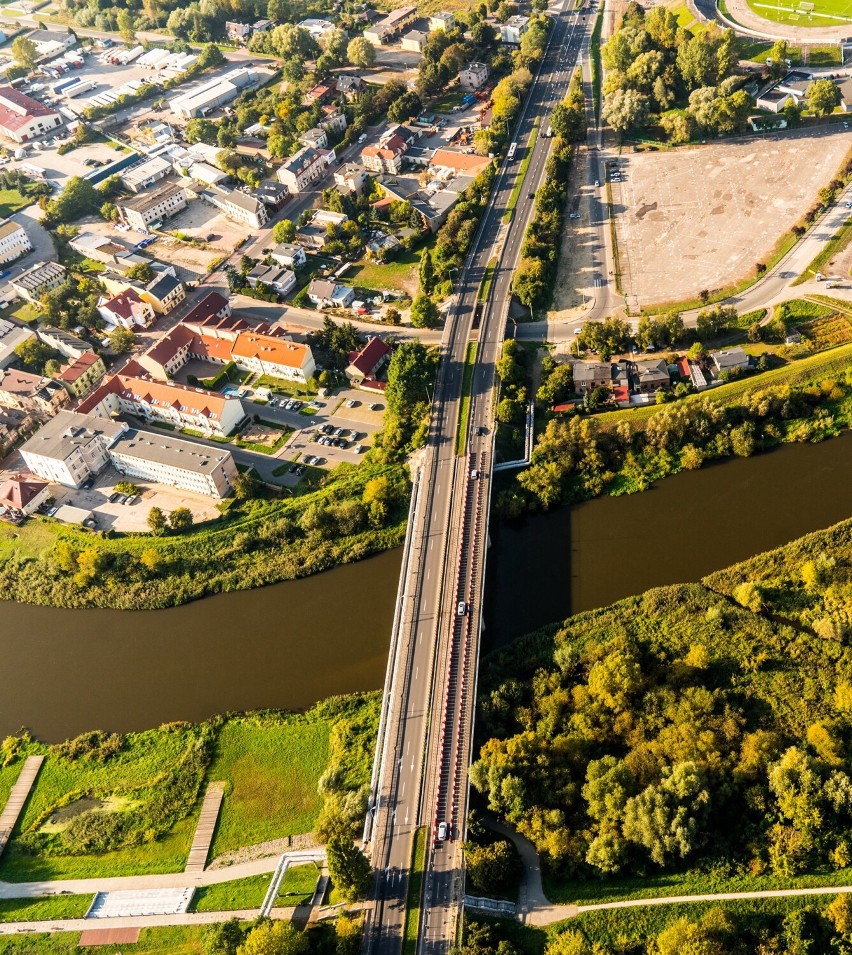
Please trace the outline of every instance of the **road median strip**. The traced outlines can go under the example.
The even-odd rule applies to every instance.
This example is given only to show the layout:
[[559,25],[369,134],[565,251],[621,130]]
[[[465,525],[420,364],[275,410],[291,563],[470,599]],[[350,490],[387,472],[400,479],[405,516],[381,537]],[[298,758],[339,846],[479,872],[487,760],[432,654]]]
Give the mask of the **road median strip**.
[[462,381],[462,388],[456,439],[456,454],[462,454],[466,446],[469,422],[472,382],[478,343],[472,340],[467,345],[465,362]]

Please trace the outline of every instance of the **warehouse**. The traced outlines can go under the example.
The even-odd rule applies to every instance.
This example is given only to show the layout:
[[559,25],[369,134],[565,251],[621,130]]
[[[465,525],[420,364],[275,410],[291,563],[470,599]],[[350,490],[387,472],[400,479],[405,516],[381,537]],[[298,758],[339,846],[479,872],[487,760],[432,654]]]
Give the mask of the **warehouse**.
[[173,114],[186,120],[202,117],[214,109],[230,102],[238,96],[241,90],[250,85],[256,78],[255,72],[247,68],[237,68],[221,76],[211,80],[175,98],[170,104]]

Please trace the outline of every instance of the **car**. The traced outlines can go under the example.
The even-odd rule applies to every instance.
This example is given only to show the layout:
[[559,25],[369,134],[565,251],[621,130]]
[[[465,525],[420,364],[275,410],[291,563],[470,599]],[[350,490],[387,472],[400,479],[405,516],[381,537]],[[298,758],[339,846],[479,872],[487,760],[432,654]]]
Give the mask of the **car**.
[[356,440],[361,437],[361,433],[353,429],[352,431],[351,429],[350,435],[352,440]]
[[465,601],[459,601],[457,605],[457,615],[462,616],[466,615],[467,611],[467,605]]
[[118,494],[116,497],[115,503],[122,504],[126,503],[127,497],[127,496],[123,494]]
[[108,499],[109,503],[115,503],[121,495],[117,492],[113,492],[109,497]]
[[347,407],[352,408],[356,407],[357,403],[355,399],[351,399],[346,402]]
[[594,183],[595,187],[599,187],[600,186],[600,182],[597,178]]
[[330,424],[326,424],[321,427],[321,431],[325,434],[329,434],[333,432],[333,428]]
[[341,436],[344,432],[344,429],[341,427],[336,427],[338,428],[335,428],[333,433],[337,437]]
[[278,401],[275,397],[269,399],[268,404],[269,407],[274,407],[277,405]]
[[367,137],[366,133],[362,133],[358,138],[357,142],[360,144],[365,142],[367,139]]
[[576,212],[573,212],[569,213],[569,218],[572,219],[579,219],[581,218],[580,213]]
[[336,445],[340,448],[344,448],[347,447],[348,442],[343,438],[338,438],[336,441]]
[[292,410],[298,410],[302,408],[303,402],[297,399],[292,399]]
[[299,465],[295,470],[297,475],[301,476],[305,471],[306,469],[304,465]]
[[445,841],[448,836],[448,823],[445,821],[441,821],[443,822],[439,823],[437,837],[439,841]]
[[381,405],[380,405],[376,403],[371,403],[369,406],[369,410],[374,411],[382,410],[381,409]]
[[473,468],[470,472],[470,478],[475,480],[479,477],[479,473],[477,469]]
[[354,453],[359,454],[363,453],[364,449],[364,446],[360,444],[356,444],[353,449]]
[[129,506],[134,504],[138,500],[139,496],[134,494],[127,497],[123,503]]
[[481,425],[476,428],[476,432],[477,436],[484,436],[488,433],[486,427]]
[[315,456],[311,455],[306,455],[304,459],[307,464],[312,465],[315,461],[316,460]]
[[288,473],[298,473],[298,466],[296,465],[291,465],[288,469]]

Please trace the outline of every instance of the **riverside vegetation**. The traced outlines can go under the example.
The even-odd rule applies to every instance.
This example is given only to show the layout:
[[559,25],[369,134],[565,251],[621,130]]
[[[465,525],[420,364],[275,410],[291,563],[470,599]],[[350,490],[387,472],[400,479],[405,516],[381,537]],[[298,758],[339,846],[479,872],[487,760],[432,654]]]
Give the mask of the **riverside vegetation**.
[[[814,355],[754,378],[734,381],[701,395],[691,395],[671,404],[614,412],[596,416],[579,415],[552,417],[537,439],[530,466],[496,497],[497,507],[504,516],[517,516],[529,509],[547,509],[559,503],[574,503],[606,493],[618,495],[647,489],[653,481],[685,469],[698,469],[706,462],[735,455],[748,456],[784,443],[825,440],[849,428],[852,418],[852,344]],[[525,377],[522,354],[508,342],[497,368],[506,394],[520,407],[520,399],[512,397]],[[505,420],[512,421],[512,408],[506,411]]]
[[0,524],[0,586],[6,599],[64,607],[94,606],[121,609],[155,609],[181,604],[207,595],[248,588],[313,574],[396,546],[404,538],[410,486],[404,458],[425,442],[428,422],[428,397],[437,366],[437,352],[418,343],[406,343],[397,348],[389,366],[384,427],[363,465],[341,465],[324,478],[319,489],[281,500],[248,499],[226,502],[219,520],[174,534],[112,534],[67,527],[47,518],[36,518],[20,528]]
[[605,608],[581,614],[525,637],[486,661],[480,682],[479,753],[469,775],[490,808],[526,834],[541,852],[548,896],[555,901],[603,901],[632,897],[848,883],[851,859],[852,779],[848,771],[852,728],[852,519],[711,575],[696,584],[657,588]]
[[378,717],[379,695],[375,693],[327,699],[301,715],[266,712],[215,718],[199,724],[173,723],[151,730],[123,735],[95,731],[50,747],[24,735],[5,738],[0,749],[0,785],[5,791],[17,776],[27,755],[41,753],[47,756],[14,836],[0,861],[0,878],[11,881],[181,871],[186,861],[200,801],[208,780],[226,780],[227,789],[210,855],[216,857],[249,845],[312,831],[322,840],[353,832],[363,819]]

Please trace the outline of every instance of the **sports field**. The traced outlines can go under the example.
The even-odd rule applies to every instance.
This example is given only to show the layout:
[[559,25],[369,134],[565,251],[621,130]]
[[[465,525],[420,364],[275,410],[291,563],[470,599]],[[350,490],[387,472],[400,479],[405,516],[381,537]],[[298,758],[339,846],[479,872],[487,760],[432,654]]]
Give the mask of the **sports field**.
[[825,27],[840,26],[846,23],[852,24],[852,0],[747,0],[748,5],[757,15],[772,21],[797,27]]

